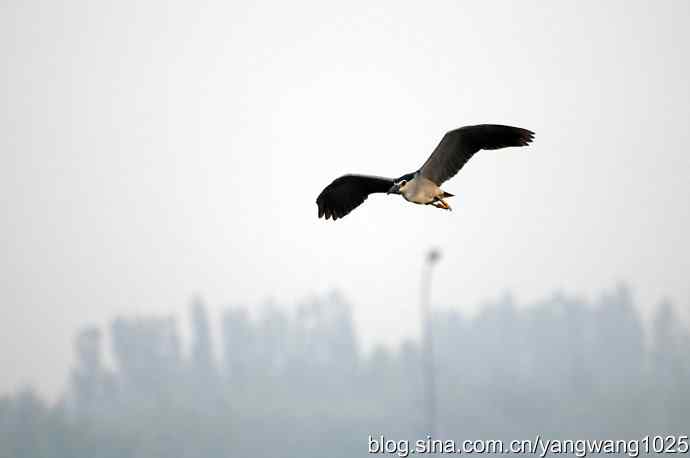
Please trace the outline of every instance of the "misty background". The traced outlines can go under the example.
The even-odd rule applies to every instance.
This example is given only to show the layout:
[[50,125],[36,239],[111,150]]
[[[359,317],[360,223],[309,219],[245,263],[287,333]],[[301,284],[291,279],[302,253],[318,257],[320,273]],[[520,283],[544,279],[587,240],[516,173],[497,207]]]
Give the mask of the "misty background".
[[[206,306],[199,297],[190,302],[188,321],[164,316],[116,317],[106,329],[93,326],[82,327],[73,340],[75,361],[68,382],[69,388],[58,403],[50,405],[29,388],[0,399],[0,457],[97,457],[302,456],[367,456],[369,436],[396,441],[424,439],[429,434],[424,382],[428,356],[416,340],[406,340],[395,350],[380,345],[363,354],[349,304],[340,294],[333,293],[307,300],[292,313],[279,306],[266,307],[254,315],[245,307],[229,307],[222,314],[219,350],[215,347]],[[667,441],[669,434],[687,437],[690,414],[690,334],[670,303],[663,303],[656,311],[650,329],[645,331],[629,289],[622,284],[603,293],[595,303],[588,303],[559,293],[519,310],[509,295],[498,298],[472,319],[452,309],[435,309],[433,321],[437,411],[433,439],[474,440],[478,439],[533,440],[538,435],[544,439],[650,439],[649,449],[660,451],[659,446],[682,451],[680,443]],[[190,349],[181,350],[179,326],[190,330]],[[116,369],[108,368],[103,361],[106,344],[111,347]],[[642,444],[628,456],[645,451]]]
[[[113,319],[174,318],[166,332],[179,348],[171,367],[188,367],[195,334],[187,325],[190,296],[203,296],[219,372],[223,370],[223,324],[228,309],[243,308],[253,320],[275,306],[293,319],[303,305],[338,290],[348,305],[357,351],[347,355],[357,367],[368,367],[379,350],[398,365],[419,339],[419,281],[423,257],[431,246],[440,246],[444,257],[435,270],[432,303],[442,323],[446,312],[464,317],[449,335],[471,340],[445,345],[455,357],[491,361],[482,345],[504,346],[493,333],[474,334],[496,298],[511,297],[512,311],[497,315],[510,324],[513,314],[543,318],[555,312],[541,303],[554,293],[596,310],[604,292],[629,283],[628,314],[644,334],[621,331],[613,314],[603,321],[612,327],[594,348],[600,351],[622,338],[621,350],[647,369],[630,377],[634,387],[666,382],[653,369],[653,320],[665,306],[684,330],[690,314],[690,225],[689,34],[690,4],[684,1],[538,2],[225,2],[95,2],[75,1],[0,2],[0,50],[5,68],[0,75],[0,191],[2,207],[0,273],[0,391],[17,403],[29,387],[52,416],[62,408],[69,424],[89,410],[77,401],[72,373],[83,363],[73,344],[85,327],[101,332],[98,368],[116,381],[127,374],[117,350]],[[315,197],[334,178],[348,171],[395,176],[418,168],[448,129],[484,122],[511,124],[537,132],[531,147],[478,153],[444,188],[455,194],[452,213],[411,205],[396,197],[374,196],[341,222],[317,220]],[[93,408],[129,412],[136,396],[127,392],[103,395]],[[548,386],[559,396],[591,399],[553,378]],[[582,335],[556,353],[566,358],[587,345]],[[559,337],[555,329],[530,351],[546,351]],[[457,385],[452,396],[469,396],[467,385]],[[511,432],[488,421],[482,431]],[[584,355],[581,370],[597,378]],[[287,383],[285,399],[297,399]],[[531,335],[506,324],[516,336]],[[133,348],[148,348],[147,336]],[[491,393],[509,395],[498,385]],[[390,383],[407,384],[409,375]]]

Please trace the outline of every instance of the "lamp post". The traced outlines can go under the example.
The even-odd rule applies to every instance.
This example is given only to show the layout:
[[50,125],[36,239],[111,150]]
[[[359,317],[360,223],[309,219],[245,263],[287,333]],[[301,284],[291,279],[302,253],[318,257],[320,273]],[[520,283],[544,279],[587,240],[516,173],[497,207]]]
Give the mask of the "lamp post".
[[433,436],[436,426],[436,398],[435,371],[433,347],[433,328],[430,299],[431,297],[431,276],[434,265],[440,260],[440,252],[436,249],[431,249],[427,254],[422,276],[421,301],[421,314],[423,330],[422,335],[422,357],[424,361],[424,395],[426,418],[426,427],[428,435]]

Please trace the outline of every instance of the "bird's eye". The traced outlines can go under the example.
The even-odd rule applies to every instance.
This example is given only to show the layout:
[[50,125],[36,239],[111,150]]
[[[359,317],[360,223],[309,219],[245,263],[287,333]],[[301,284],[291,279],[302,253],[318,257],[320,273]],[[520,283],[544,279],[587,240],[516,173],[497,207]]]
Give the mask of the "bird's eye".
[[401,185],[401,187],[406,185],[407,181],[406,183],[406,180],[402,180],[399,185],[400,187]]

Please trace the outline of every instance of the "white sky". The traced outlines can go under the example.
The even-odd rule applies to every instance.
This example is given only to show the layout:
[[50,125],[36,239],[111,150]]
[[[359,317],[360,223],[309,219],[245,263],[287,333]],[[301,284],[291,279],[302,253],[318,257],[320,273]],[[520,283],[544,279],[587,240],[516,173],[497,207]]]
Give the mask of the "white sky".
[[[61,389],[70,363],[72,338],[77,328],[89,322],[104,326],[116,315],[176,314],[184,326],[191,294],[201,292],[216,315],[228,304],[259,305],[269,298],[288,305],[337,288],[355,305],[356,320],[367,343],[415,335],[422,254],[431,246],[442,246],[443,258],[435,273],[434,304],[475,312],[477,305],[510,290],[524,304],[561,289],[593,300],[621,280],[633,285],[637,302],[647,310],[665,296],[685,310],[690,306],[690,155],[690,69],[690,1],[449,2],[352,1],[112,2],[4,1],[0,5],[0,53],[6,69],[0,74],[0,194],[2,201],[0,276],[0,393],[29,382],[52,394]],[[396,176],[418,168],[447,129],[483,122],[514,124],[537,132],[533,147],[479,153],[444,189],[456,194],[453,213],[408,204],[399,197],[375,196],[342,221],[317,221],[315,199],[321,188],[341,173],[357,172]]]

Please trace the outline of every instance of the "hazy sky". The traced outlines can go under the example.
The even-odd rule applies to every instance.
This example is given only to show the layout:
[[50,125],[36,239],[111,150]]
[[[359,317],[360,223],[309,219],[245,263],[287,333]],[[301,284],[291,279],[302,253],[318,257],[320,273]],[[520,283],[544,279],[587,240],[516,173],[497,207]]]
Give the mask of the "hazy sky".
[[[521,304],[540,299],[559,289],[594,299],[621,280],[632,284],[638,304],[649,310],[664,296],[686,310],[690,305],[690,154],[690,3],[686,1],[448,2],[353,1],[179,2],[7,1],[0,3],[0,52],[5,68],[0,75],[0,193],[2,200],[0,275],[0,393],[29,382],[55,394],[61,387],[71,360],[73,332],[86,323],[105,326],[113,316],[177,314],[184,326],[191,294],[202,293],[216,317],[227,304],[258,306],[271,298],[291,306],[310,296],[338,288],[355,307],[355,318],[368,342],[415,335],[422,254],[431,246],[442,247],[443,258],[435,273],[434,304],[468,311],[510,289]],[[453,213],[409,204],[398,197],[375,196],[342,221],[318,221],[315,199],[323,186],[342,173],[357,172],[396,176],[417,169],[449,128],[484,122],[514,124],[537,132],[533,147],[481,152],[444,188],[453,193]]]

